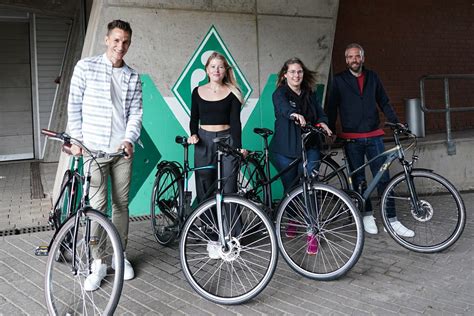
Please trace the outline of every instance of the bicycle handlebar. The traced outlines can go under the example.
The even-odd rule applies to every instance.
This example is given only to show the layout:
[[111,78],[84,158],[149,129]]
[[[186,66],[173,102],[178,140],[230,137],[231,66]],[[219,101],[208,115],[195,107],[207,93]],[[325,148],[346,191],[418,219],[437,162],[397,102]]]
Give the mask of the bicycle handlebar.
[[107,153],[103,151],[99,150],[98,151],[90,150],[80,141],[70,136],[64,132],[57,132],[50,130],[46,129],[42,129],[40,132],[50,138],[62,141],[66,145],[70,144],[74,144],[78,146],[86,152],[93,158],[104,158],[109,159],[107,158],[122,157],[126,157],[129,155],[125,152],[125,148],[121,148],[121,150],[113,153]]
[[222,137],[217,137],[213,139],[213,142],[217,144],[220,150],[224,153],[229,154],[239,159],[244,159],[244,155],[236,148],[226,143],[226,142],[229,138],[229,136],[226,136]]
[[402,134],[413,135],[411,131],[409,130],[408,125],[408,124],[384,122],[384,126],[387,127],[391,128],[394,133],[398,134]]

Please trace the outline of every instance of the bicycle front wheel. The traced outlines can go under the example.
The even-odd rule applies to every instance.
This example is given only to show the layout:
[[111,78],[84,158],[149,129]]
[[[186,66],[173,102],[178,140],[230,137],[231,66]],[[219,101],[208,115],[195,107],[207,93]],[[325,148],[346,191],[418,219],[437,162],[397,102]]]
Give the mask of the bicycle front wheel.
[[[48,310],[51,315],[112,315],[116,308],[121,294],[123,284],[124,262],[122,244],[115,226],[101,213],[95,210],[89,209],[83,212],[79,220],[79,225],[77,229],[77,234],[75,260],[75,268],[73,268],[73,247],[64,248],[65,240],[73,240],[76,217],[71,217],[59,230],[49,250],[49,254],[46,265],[45,284],[45,296]],[[93,259],[91,256],[92,248],[100,249],[100,258],[110,267],[113,261],[115,270],[108,267],[107,274],[99,289],[93,292],[84,291],[84,281],[90,273]],[[100,235],[93,234],[91,227],[98,227],[92,230],[100,233]],[[56,260],[59,255],[61,260]]]
[[184,189],[181,181],[179,180],[180,174],[179,170],[175,167],[170,165],[166,165],[159,169],[156,176],[152,192],[151,207],[151,223],[155,239],[161,244],[166,246],[172,243],[178,234],[179,230],[179,213],[180,205],[183,201]]
[[270,281],[276,267],[278,250],[277,243],[272,224],[265,215],[255,204],[237,196],[225,196],[222,201],[223,221],[225,240],[220,241],[215,199],[209,200],[201,204],[187,221],[183,229],[180,242],[180,255],[182,268],[186,278],[190,284],[200,295],[209,300],[221,304],[239,304],[251,299],[260,293]]
[[276,228],[276,233],[281,253],[291,268],[305,277],[318,280],[334,280],[344,275],[356,264],[362,252],[364,241],[363,225],[358,211],[349,197],[342,191],[323,184],[313,183],[306,196],[302,186],[297,187],[288,194],[280,204],[277,215]]
[[[410,178],[413,184],[414,194],[416,198],[416,203],[412,200],[406,179],[405,174],[401,173],[393,177],[382,195],[381,208],[382,217],[384,226],[391,237],[398,243],[409,250],[426,253],[433,253],[447,249],[456,242],[461,235],[465,226],[466,218],[466,210],[460,194],[448,180],[438,174],[424,170],[413,170],[410,174]],[[404,237],[397,234],[391,225],[388,217],[390,213],[396,213],[396,219],[415,234],[411,237]],[[414,208],[417,202],[418,209]]]

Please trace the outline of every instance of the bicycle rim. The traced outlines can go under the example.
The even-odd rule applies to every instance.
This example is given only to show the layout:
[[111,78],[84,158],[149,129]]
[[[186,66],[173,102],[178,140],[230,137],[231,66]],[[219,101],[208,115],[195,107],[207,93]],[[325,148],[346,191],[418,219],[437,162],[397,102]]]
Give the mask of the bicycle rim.
[[348,189],[348,183],[347,178],[345,174],[342,170],[337,172],[336,171],[340,166],[329,156],[325,156],[321,161],[318,174],[317,181],[331,186],[343,190]]
[[311,208],[306,207],[302,185],[296,188],[287,195],[280,205],[277,215],[276,232],[279,245],[282,255],[289,265],[297,272],[306,277],[319,280],[331,280],[339,278],[350,270],[357,262],[362,252],[364,241],[363,226],[359,213],[350,198],[343,192],[327,185],[319,184],[313,184],[308,198],[313,200],[313,204],[318,206],[319,211],[306,211]]
[[168,245],[174,241],[178,233],[178,226],[179,222],[178,217],[180,204],[183,200],[183,192],[182,183],[178,181],[179,173],[176,169],[170,166],[165,166],[158,171],[153,188],[151,204],[151,222],[154,236],[158,243],[164,245]]
[[213,302],[223,304],[239,304],[250,300],[263,290],[271,279],[277,264],[277,244],[272,225],[264,213],[252,203],[239,197],[226,196],[223,200],[224,222],[227,249],[222,248],[219,243],[217,219],[215,212],[216,203],[214,199],[203,203],[188,219],[183,230],[180,243],[180,255],[182,268],[186,278],[190,284],[200,295]]
[[268,194],[266,185],[261,184],[266,181],[266,177],[264,173],[257,160],[253,158],[249,157],[246,159],[240,161],[240,171],[238,175],[238,194],[260,205],[264,204],[267,200],[267,194]]
[[[123,251],[120,239],[117,231],[111,222],[99,212],[94,210],[87,210],[82,214],[79,225],[76,246],[76,264],[77,272],[74,276],[72,269],[72,249],[64,240],[73,240],[75,217],[70,218],[59,230],[50,248],[46,266],[45,283],[45,296],[48,310],[51,315],[112,315],[116,308],[121,294],[123,283]],[[109,265],[107,274],[98,290],[91,292],[84,291],[83,284],[90,271],[92,260],[91,255],[91,246],[100,248],[100,258]],[[90,239],[86,240],[86,228],[90,225],[99,229],[90,235]],[[109,268],[113,259],[115,263],[115,270]],[[60,260],[56,260],[59,255]]]
[[[382,197],[381,207],[383,223],[390,236],[398,243],[408,249],[419,252],[432,253],[441,251],[453,245],[461,235],[465,226],[466,214],[464,203],[459,193],[451,183],[441,176],[431,172],[422,170],[413,170],[410,175],[417,195],[419,208],[417,212],[411,199],[404,173],[395,176],[387,186]],[[395,207],[397,220],[416,234],[412,237],[404,237],[396,234],[386,213]]]

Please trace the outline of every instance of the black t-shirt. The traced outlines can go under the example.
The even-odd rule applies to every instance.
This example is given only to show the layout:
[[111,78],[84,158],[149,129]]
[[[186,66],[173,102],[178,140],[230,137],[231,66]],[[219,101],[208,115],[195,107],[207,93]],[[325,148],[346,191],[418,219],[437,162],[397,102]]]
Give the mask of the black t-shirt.
[[201,98],[198,92],[198,86],[193,91],[192,96],[192,100],[190,126],[191,135],[198,134],[199,125],[230,125],[231,135],[235,146],[238,148],[242,148],[241,135],[241,124],[240,117],[241,103],[235,95],[231,92],[223,99],[216,101],[209,101]]

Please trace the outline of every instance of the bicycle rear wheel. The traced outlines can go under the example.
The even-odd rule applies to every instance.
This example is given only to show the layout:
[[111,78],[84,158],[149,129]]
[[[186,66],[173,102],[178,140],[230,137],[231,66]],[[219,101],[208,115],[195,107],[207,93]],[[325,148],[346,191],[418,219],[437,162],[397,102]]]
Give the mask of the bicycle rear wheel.
[[342,191],[323,184],[313,183],[308,193],[308,198],[318,211],[308,211],[312,207],[307,207],[302,186],[295,188],[284,198],[278,210],[276,224],[276,233],[281,253],[291,268],[305,277],[318,280],[334,280],[344,275],[356,264],[362,252],[364,241],[363,225],[359,213],[349,197]]
[[268,194],[267,185],[262,184],[266,181],[266,177],[264,172],[258,161],[252,157],[247,157],[246,159],[242,159],[239,166],[240,171],[238,175],[237,183],[238,189],[237,193],[247,199],[259,205],[266,205]]
[[152,192],[151,207],[151,223],[153,231],[153,234],[158,243],[165,245],[171,244],[175,239],[179,231],[179,211],[180,205],[183,201],[184,189],[181,181],[179,180],[180,174],[179,170],[175,167],[170,165],[165,165],[158,170]]
[[320,165],[317,180],[317,182],[323,183],[342,190],[348,190],[348,181],[346,176],[343,170],[337,171],[338,168],[340,168],[339,164],[329,155],[327,155],[322,158]]
[[[414,209],[404,172],[394,176],[386,188],[382,196],[381,211],[384,226],[391,237],[398,243],[409,250],[427,253],[439,252],[448,248],[456,242],[461,235],[465,226],[466,218],[466,210],[461,196],[452,184],[445,178],[435,173],[424,170],[414,170],[409,174],[413,183],[418,205],[418,212]],[[406,227],[416,234],[412,237],[403,237],[396,234],[387,215],[387,211],[394,207],[395,208],[397,219]]]
[[181,265],[186,278],[190,284],[200,295],[209,300],[221,304],[239,304],[251,299],[260,293],[270,281],[276,267],[278,250],[277,243],[272,224],[267,217],[255,204],[237,196],[224,196],[223,201],[223,221],[226,248],[222,248],[218,234],[219,230],[215,211],[217,203],[215,199],[205,201],[192,214],[184,226],[180,242],[180,251]]
[[50,223],[55,227],[53,228],[58,229],[62,223],[66,221],[69,216],[74,213],[78,206],[78,200],[77,196],[79,184],[76,178],[73,188],[73,175],[70,170],[66,170],[63,176],[61,184],[61,193],[55,204],[53,208],[52,214],[50,214]]
[[[112,315],[116,308],[121,294],[123,284],[124,262],[122,244],[115,226],[101,213],[95,210],[89,209],[83,212],[79,221],[75,258],[76,268],[74,272],[72,268],[73,248],[64,249],[67,254],[61,252],[61,247],[65,246],[64,239],[73,240],[76,217],[72,217],[65,223],[57,233],[49,250],[49,254],[46,265],[45,284],[45,296],[48,310],[51,315],[79,315],[97,314]],[[110,266],[113,260],[115,269],[109,268],[100,288],[93,292],[84,291],[84,282],[90,271],[93,259],[90,254],[92,246],[99,247],[102,260]],[[100,228],[100,235],[93,236],[90,232],[91,226]],[[62,256],[62,260],[56,260],[57,255]]]

